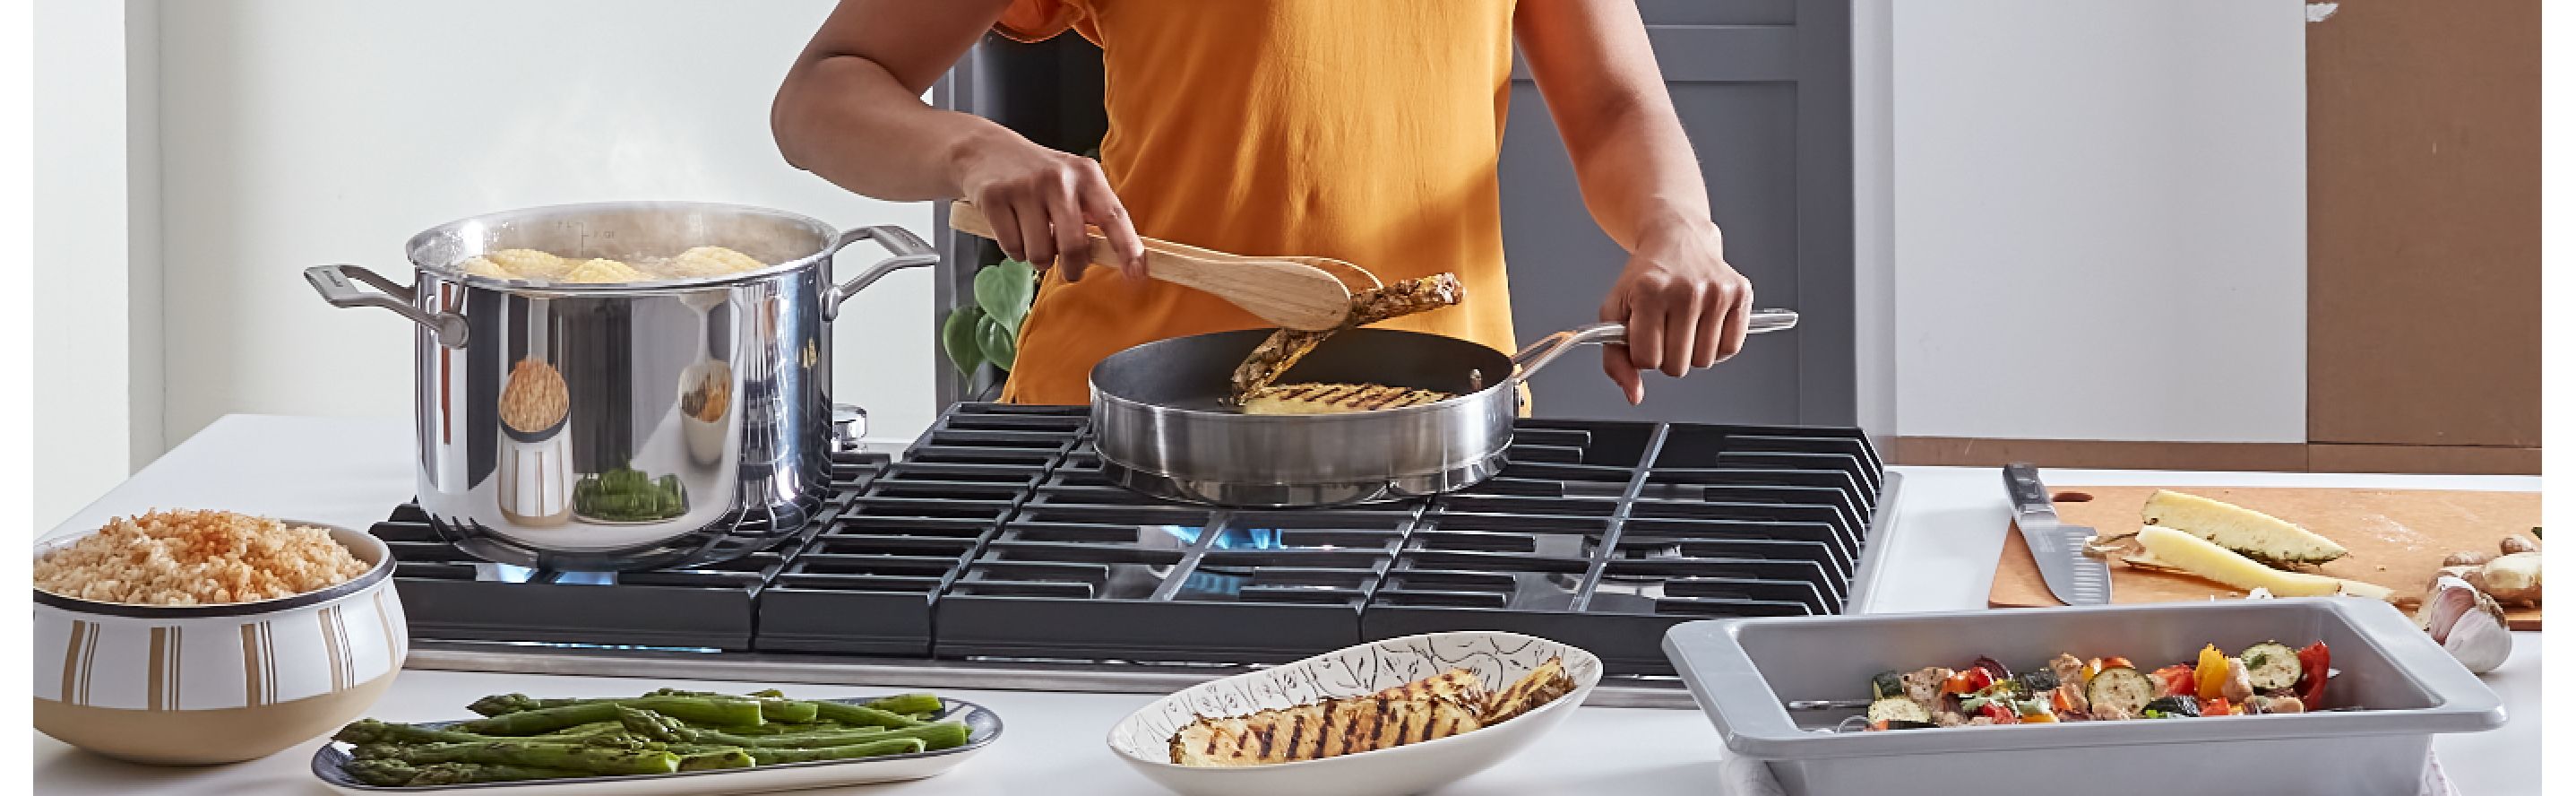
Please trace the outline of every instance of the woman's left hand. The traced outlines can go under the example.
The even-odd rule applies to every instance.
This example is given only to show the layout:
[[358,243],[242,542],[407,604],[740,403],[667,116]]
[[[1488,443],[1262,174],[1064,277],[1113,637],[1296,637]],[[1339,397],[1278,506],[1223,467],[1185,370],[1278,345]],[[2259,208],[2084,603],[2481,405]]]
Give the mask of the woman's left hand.
[[1677,378],[1694,368],[1707,368],[1738,353],[1746,336],[1753,296],[1752,283],[1728,264],[1723,255],[1723,236],[1713,223],[1671,224],[1642,238],[1601,306],[1600,320],[1625,323],[1627,344],[1604,346],[1604,371],[1623,390],[1632,405],[1644,401],[1643,372],[1658,370]]

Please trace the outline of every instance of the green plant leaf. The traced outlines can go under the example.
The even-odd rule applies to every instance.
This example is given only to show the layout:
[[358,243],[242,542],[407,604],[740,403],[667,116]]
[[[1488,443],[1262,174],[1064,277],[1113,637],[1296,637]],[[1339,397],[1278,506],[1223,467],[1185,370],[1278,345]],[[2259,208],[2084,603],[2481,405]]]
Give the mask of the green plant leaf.
[[941,325],[941,348],[962,375],[971,379],[976,369],[986,361],[978,336],[979,327],[990,321],[981,309],[972,305],[953,309]]
[[982,354],[985,359],[1005,371],[1011,370],[1016,358],[1015,334],[990,317],[986,317],[977,324],[977,337]]
[[1029,262],[1008,259],[980,270],[975,277],[974,288],[976,302],[985,315],[993,319],[1015,335],[1028,313],[1035,291],[1035,271]]

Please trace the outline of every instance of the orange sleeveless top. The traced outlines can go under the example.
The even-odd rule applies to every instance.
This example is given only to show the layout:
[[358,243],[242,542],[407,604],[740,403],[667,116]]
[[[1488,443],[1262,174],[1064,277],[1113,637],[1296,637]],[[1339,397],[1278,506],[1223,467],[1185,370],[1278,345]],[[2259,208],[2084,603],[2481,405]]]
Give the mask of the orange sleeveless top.
[[[996,29],[1019,41],[1038,41],[1071,29],[1103,48],[1108,132],[1099,150],[1104,171],[1143,235],[1244,255],[1312,255],[1343,259],[1367,268],[1385,282],[1454,271],[1466,287],[1464,304],[1380,324],[1468,339],[1508,353],[1515,348],[1503,257],[1497,169],[1510,89],[1512,0],[1016,0]],[[1019,403],[1087,404],[1089,371],[1100,359],[1136,344],[1178,336],[1268,325],[1215,296],[1159,281],[1138,284],[1096,267],[1079,284],[1045,276],[1024,329],[1002,400]]]

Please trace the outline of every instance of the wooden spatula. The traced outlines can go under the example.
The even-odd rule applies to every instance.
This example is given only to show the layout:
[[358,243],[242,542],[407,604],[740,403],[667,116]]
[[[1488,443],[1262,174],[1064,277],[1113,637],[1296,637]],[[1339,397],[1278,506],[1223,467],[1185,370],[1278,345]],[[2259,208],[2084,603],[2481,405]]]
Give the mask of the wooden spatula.
[[[1151,277],[1213,294],[1239,306],[1261,319],[1289,329],[1318,330],[1335,328],[1347,317],[1351,295],[1347,286],[1332,273],[1309,263],[1289,259],[1242,257],[1145,237],[1147,268]],[[987,238],[996,237],[990,223],[977,207],[965,201],[950,202],[950,226],[956,230]],[[1102,233],[1091,229],[1093,264],[1103,267],[1116,268],[1115,256]]]

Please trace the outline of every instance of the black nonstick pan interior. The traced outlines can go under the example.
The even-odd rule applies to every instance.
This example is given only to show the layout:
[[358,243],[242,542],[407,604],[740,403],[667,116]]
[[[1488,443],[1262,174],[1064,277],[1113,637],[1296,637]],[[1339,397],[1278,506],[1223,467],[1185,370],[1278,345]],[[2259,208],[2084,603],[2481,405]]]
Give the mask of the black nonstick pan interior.
[[[1449,337],[1398,330],[1360,328],[1336,333],[1284,374],[1278,383],[1366,383],[1467,394],[1504,382],[1514,370],[1509,356],[1481,345]],[[1268,334],[1270,330],[1240,330],[1167,339],[1131,348],[1104,359],[1091,373],[1092,384],[1107,395],[1164,408],[1232,413],[1236,410],[1225,403],[1231,389],[1231,373]]]

